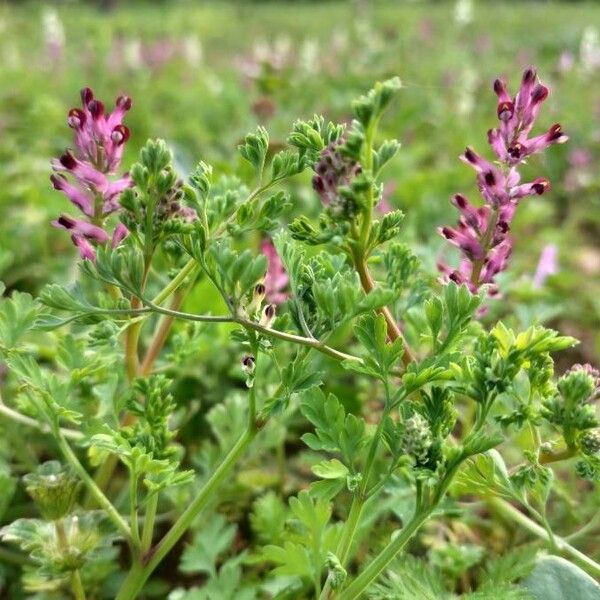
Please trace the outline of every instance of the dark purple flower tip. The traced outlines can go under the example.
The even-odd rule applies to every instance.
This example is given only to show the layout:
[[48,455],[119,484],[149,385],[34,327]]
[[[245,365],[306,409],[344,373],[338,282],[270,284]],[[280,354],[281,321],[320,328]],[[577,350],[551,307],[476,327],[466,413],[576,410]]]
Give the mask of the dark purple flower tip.
[[57,220],[58,224],[66,229],[73,229],[76,223],[75,220],[70,217],[66,215],[61,215]]
[[312,179],[312,185],[314,190],[316,191],[320,194],[324,193],[325,189],[324,181],[323,180],[321,176],[315,175]]
[[452,228],[445,226],[441,228],[440,227],[439,231],[442,236],[449,240],[451,240],[455,238],[456,237],[456,233]]
[[463,209],[467,207],[468,203],[466,197],[461,194],[456,193],[453,197],[453,202],[459,209]]
[[510,229],[509,224],[505,221],[499,221],[496,226],[497,230],[502,234],[506,234],[509,230]]
[[531,102],[534,104],[540,103],[546,99],[549,93],[549,89],[545,86],[541,84],[536,85],[531,94]]
[[95,99],[88,103],[88,108],[93,118],[97,120],[104,115],[104,104],[100,101]]
[[132,105],[132,100],[129,96],[123,95],[120,96],[116,98],[116,106],[124,110],[130,110]]
[[508,147],[507,151],[510,156],[514,159],[519,159],[522,157],[524,150],[524,145],[519,142],[515,142],[510,146]]
[[245,372],[250,374],[250,373],[254,372],[256,365],[256,361],[254,357],[250,355],[246,355],[241,359],[242,368]]
[[557,142],[563,138],[566,142],[566,136],[562,130],[561,124],[557,123],[552,125],[549,130],[547,135],[547,139],[553,142]]
[[537,178],[532,184],[532,188],[536,194],[541,195],[550,189],[550,183],[547,179],[543,178]]
[[513,102],[509,101],[499,102],[497,109],[497,115],[500,120],[507,120],[511,118],[514,112],[514,106]]
[[496,178],[495,174],[491,171],[488,171],[484,173],[483,177],[486,184],[491,187],[495,185],[496,183]]
[[264,311],[264,316],[268,319],[270,319],[274,317],[275,313],[275,307],[271,304],[269,304],[265,306]]
[[68,115],[67,122],[70,127],[74,129],[80,129],[85,123],[86,118],[85,114],[81,109],[74,108],[69,111]]
[[498,79],[497,78],[494,82],[493,87],[495,93],[499,96],[505,92],[506,88],[505,84],[502,80]]
[[129,139],[130,135],[130,131],[128,127],[122,124],[118,124],[113,130],[111,134],[111,140],[117,145],[121,145],[125,143]]
[[77,161],[70,151],[66,150],[61,156],[59,160],[60,162],[66,169],[71,170],[75,169],[77,165]]
[[52,174],[51,176],[50,174],[50,179],[53,185],[54,189],[58,190],[62,190],[64,186],[63,184],[66,182],[66,178],[63,176],[59,174]]
[[529,67],[523,72],[522,83],[525,85],[532,84],[535,79],[537,74],[536,71],[533,67]]
[[477,156],[473,150],[469,147],[468,146],[465,150],[464,155],[465,159],[469,162],[473,164],[477,164]]
[[255,286],[254,291],[255,295],[258,296],[264,297],[264,296],[266,292],[266,288],[264,284],[260,283]]
[[82,101],[84,107],[87,107],[90,102],[94,99],[94,95],[92,90],[88,87],[86,87],[82,89],[80,93]]
[[464,281],[462,274],[455,270],[448,275],[448,278],[455,283],[459,285],[463,283]]

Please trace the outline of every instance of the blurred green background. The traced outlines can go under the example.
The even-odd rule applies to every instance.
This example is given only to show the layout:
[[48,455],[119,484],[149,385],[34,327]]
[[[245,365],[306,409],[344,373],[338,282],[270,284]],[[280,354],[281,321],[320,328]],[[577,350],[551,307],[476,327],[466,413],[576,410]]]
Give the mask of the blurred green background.
[[[507,78],[515,91],[523,68],[533,63],[552,92],[538,120],[538,133],[560,120],[571,141],[529,161],[525,176],[546,176],[553,184],[551,193],[523,201],[516,218],[513,266],[501,282],[504,298],[494,303],[487,318],[505,317],[515,327],[541,320],[583,341],[564,363],[595,361],[600,353],[600,162],[600,7],[599,3],[499,2],[476,1],[406,2],[65,2],[11,3],[0,6],[0,277],[9,288],[36,291],[49,280],[66,281],[75,275],[76,251],[65,234],[49,226],[49,221],[70,207],[62,195],[51,189],[49,161],[71,143],[71,132],[65,124],[68,109],[79,104],[79,89],[88,84],[109,107],[120,92],[132,95],[135,104],[126,121],[133,133],[123,164],[127,169],[147,137],[163,137],[173,149],[183,177],[200,158],[213,164],[217,173],[245,173],[235,147],[245,133],[264,123],[275,143],[284,141],[293,121],[319,112],[333,119],[348,120],[350,101],[379,79],[398,74],[405,88],[384,122],[382,135],[398,137],[404,147],[387,170],[389,203],[407,212],[405,234],[432,273],[440,256],[456,262],[456,254],[436,235],[436,226],[457,220],[448,198],[456,191],[476,198],[473,173],[457,159],[466,144],[487,153],[486,133],[496,122],[492,82],[498,74]],[[536,288],[532,283],[542,249],[555,243],[558,253],[558,272]],[[319,204],[306,176],[293,189],[297,212],[315,213]]]

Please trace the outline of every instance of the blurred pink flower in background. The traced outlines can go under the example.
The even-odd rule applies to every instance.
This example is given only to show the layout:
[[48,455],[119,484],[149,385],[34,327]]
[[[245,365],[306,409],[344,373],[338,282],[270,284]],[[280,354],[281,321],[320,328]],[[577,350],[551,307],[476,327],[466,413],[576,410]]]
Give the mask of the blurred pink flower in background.
[[268,265],[264,283],[266,289],[265,294],[267,301],[271,304],[280,304],[286,301],[290,295],[285,291],[289,282],[289,278],[281,260],[274,245],[270,239],[266,238],[261,242],[261,251],[267,257]]
[[554,244],[548,244],[542,250],[535,274],[533,280],[533,287],[539,289],[543,286],[547,278],[557,273],[558,271],[558,261],[557,263],[558,247]]

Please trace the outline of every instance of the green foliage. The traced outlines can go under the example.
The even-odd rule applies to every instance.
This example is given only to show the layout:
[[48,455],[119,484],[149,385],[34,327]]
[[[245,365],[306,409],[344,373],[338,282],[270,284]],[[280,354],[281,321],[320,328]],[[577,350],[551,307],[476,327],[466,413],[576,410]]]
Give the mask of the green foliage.
[[400,337],[391,343],[387,343],[387,327],[385,319],[382,315],[375,316],[369,315],[362,318],[360,323],[355,329],[355,334],[366,350],[368,354],[364,359],[364,364],[358,365],[352,362],[344,362],[345,367],[380,379],[385,381],[393,368],[397,366],[404,352],[403,341]]
[[314,582],[320,580],[322,571],[326,564],[328,553],[334,551],[339,531],[339,527],[329,524],[331,516],[331,507],[327,501],[319,499],[313,500],[308,492],[303,491],[296,497],[290,498],[289,505],[291,513],[291,518],[288,522],[289,526],[283,540],[282,545],[268,545],[263,548],[261,554],[262,559],[276,565],[273,572],[278,575],[296,577],[306,581]]
[[255,133],[247,134],[243,144],[238,147],[241,156],[249,162],[254,167],[259,181],[262,177],[262,173],[264,168],[269,142],[269,137],[267,131],[262,127],[258,127]]
[[[13,292],[9,298],[4,298],[0,303],[0,352],[3,353],[18,346],[23,337],[33,326],[40,310],[38,305],[29,294],[17,292]],[[0,283],[0,293],[4,293],[4,285]]]
[[236,533],[236,527],[228,524],[222,515],[214,515],[206,524],[200,535],[196,535],[190,544],[186,546],[181,558],[179,569],[184,573],[203,573],[214,578],[217,574],[217,560],[220,555],[230,548]]
[[343,126],[329,122],[325,122],[325,119],[321,116],[316,115],[308,121],[296,121],[293,126],[293,129],[288,138],[288,143],[298,148],[300,159],[304,161],[311,166],[318,158],[319,153],[328,145],[340,139],[344,130]]
[[524,580],[523,585],[530,593],[533,600],[594,600],[600,597],[600,585],[581,569],[572,563],[562,558],[554,556],[548,556],[539,559],[531,574]]
[[[591,209],[581,221],[569,190],[585,195],[590,168],[561,160],[550,165],[563,201],[554,219],[540,217],[550,206],[544,198],[522,203],[522,220],[515,221],[514,273],[501,282],[502,302],[471,294],[466,286],[435,282],[435,226],[447,219],[445,197],[457,188],[462,173],[448,162],[482,118],[479,74],[449,50],[439,62],[439,40],[449,42],[456,30],[429,10],[426,27],[409,27],[397,38],[392,25],[403,8],[385,8],[346,22],[332,5],[310,15],[310,28],[288,17],[281,33],[296,28],[314,35],[291,53],[285,36],[243,55],[244,95],[235,69],[222,69],[209,35],[205,44],[206,62],[189,63],[194,31],[214,30],[223,8],[186,9],[186,19],[162,19],[160,48],[151,48],[157,28],[139,14],[140,35],[113,28],[132,9],[123,7],[102,17],[102,44],[85,8],[74,17],[57,8],[66,25],[69,61],[57,62],[45,51],[43,70],[12,32],[33,32],[31,18],[6,29],[2,49],[12,93],[5,96],[5,176],[6,215],[0,265],[10,291],[0,304],[1,383],[0,508],[3,541],[16,544],[21,552],[3,548],[0,581],[15,596],[79,597],[78,577],[89,598],[167,597],[173,600],[321,597],[345,598],[345,589],[377,563],[384,574],[360,594],[375,598],[455,598],[531,598],[530,574],[539,542],[489,559],[490,554],[540,531],[566,533],[591,520],[571,541],[556,540],[567,555],[593,548],[597,487],[571,498],[573,471],[597,483],[600,479],[600,425],[596,410],[598,382],[591,369],[574,369],[556,381],[553,357],[575,342],[541,326],[551,315],[571,332],[573,313],[585,314],[584,357],[593,354],[597,296],[580,283],[592,260],[571,250],[569,235],[596,231]],[[59,87],[74,88],[87,55],[109,59],[113,71],[103,85],[121,88],[124,74],[136,95],[131,118],[132,141],[123,159],[133,184],[119,196],[120,208],[105,225],[110,232],[118,216],[130,234],[117,248],[102,243],[76,273],[69,266],[68,241],[37,225],[58,210],[48,195],[44,167],[58,140]],[[419,79],[437,81],[455,66],[457,86],[430,103],[429,86],[411,83],[395,115],[382,115],[402,85],[396,77],[379,83],[353,104],[353,121],[347,118],[348,97],[376,77],[386,78],[406,43],[419,49]],[[571,252],[561,255],[561,274],[534,290],[529,282],[540,244],[549,239]],[[518,504],[520,522],[533,521],[516,539],[482,504],[492,498]],[[529,33],[547,57],[574,50],[580,31],[573,29],[542,43],[545,29]],[[576,69],[562,69],[553,83],[575,91],[586,76],[581,52]],[[319,117],[295,122],[285,145],[282,127],[311,104],[345,125]],[[242,23],[277,23],[277,8],[266,20],[262,7],[239,8]],[[284,268],[258,252],[266,234],[273,238]],[[327,194],[307,176],[290,179],[308,168],[319,176],[330,167]],[[384,548],[408,553],[386,566],[371,560]],[[504,60],[495,38],[506,33],[494,23],[490,40],[498,61]],[[168,140],[143,141],[153,123]],[[36,290],[44,280],[52,282],[36,300],[22,290]],[[542,574],[553,592],[561,589],[561,578]],[[427,73],[424,66],[430,52],[442,68]],[[401,130],[406,149],[393,161],[401,145],[390,137]],[[181,578],[174,584],[173,557],[180,557]],[[577,288],[566,312],[560,295]],[[585,153],[585,136],[574,128],[572,135]],[[244,137],[245,127],[258,119],[263,125]],[[396,319],[401,336],[378,313],[384,309],[388,320]],[[18,77],[20,60],[29,67],[28,78]],[[472,123],[460,117],[471,103]],[[44,520],[21,519],[39,510]],[[89,222],[105,224],[103,215],[93,214]],[[569,28],[588,24],[571,18]],[[16,474],[28,473],[20,487]]]
[[[395,562],[382,578],[380,583],[374,585],[367,596],[374,600],[392,599],[397,600],[451,600],[457,596],[447,589],[443,577],[437,568],[430,566],[422,560],[409,556]],[[509,577],[503,580],[497,581],[492,584],[486,581],[478,590],[459,596],[471,600],[492,600],[499,598],[510,600],[531,600],[531,595],[524,589],[511,584],[513,579]]]
[[304,393],[301,402],[301,410],[303,414],[315,427],[315,433],[307,433],[302,436],[303,441],[313,450],[323,450],[327,452],[339,453],[348,469],[354,473],[354,463],[360,455],[360,451],[367,442],[364,421],[352,414],[347,414],[337,398],[332,394],[326,396],[320,388],[314,388]]

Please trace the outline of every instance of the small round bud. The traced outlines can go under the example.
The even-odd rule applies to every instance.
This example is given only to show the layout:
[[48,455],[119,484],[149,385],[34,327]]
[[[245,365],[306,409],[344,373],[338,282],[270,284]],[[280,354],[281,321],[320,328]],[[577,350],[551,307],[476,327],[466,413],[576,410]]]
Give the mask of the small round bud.
[[59,520],[70,512],[76,499],[80,484],[77,478],[57,461],[50,461],[39,465],[35,472],[28,474],[23,477],[26,489],[37,505],[43,517],[49,520]]
[[253,356],[249,355],[245,355],[242,359],[241,364],[242,362],[242,369],[248,374],[250,374],[254,372],[256,364],[255,358]]
[[585,454],[590,456],[597,454],[600,450],[600,429],[592,429],[594,430],[589,430],[583,433],[580,438],[580,443],[581,451]]
[[74,129],[80,129],[85,122],[85,113],[79,109],[74,108],[69,111],[68,115],[67,122],[70,127]]
[[276,311],[275,310],[275,305],[269,304],[264,307],[261,319],[260,320],[260,325],[264,327],[269,328],[274,320]]

